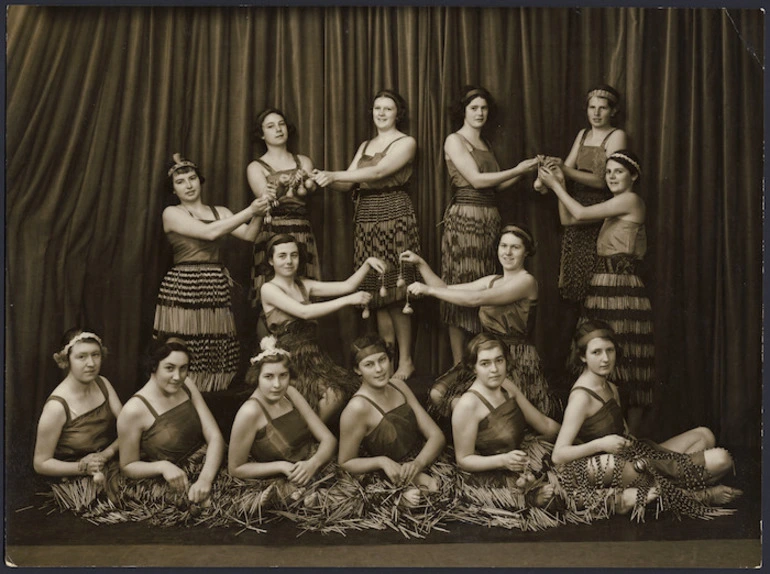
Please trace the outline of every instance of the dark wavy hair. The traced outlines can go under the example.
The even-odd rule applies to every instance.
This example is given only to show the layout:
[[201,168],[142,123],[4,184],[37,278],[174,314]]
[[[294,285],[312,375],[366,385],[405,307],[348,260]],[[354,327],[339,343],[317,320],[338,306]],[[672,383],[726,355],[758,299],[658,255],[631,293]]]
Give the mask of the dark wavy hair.
[[142,370],[145,377],[149,379],[152,374],[155,373],[161,361],[166,358],[173,352],[181,352],[186,354],[190,358],[190,352],[185,341],[178,337],[174,336],[166,336],[152,339],[148,347],[148,349],[142,361]]
[[521,239],[526,252],[527,257],[535,255],[537,251],[537,245],[531,232],[526,226],[519,224],[507,224],[501,228],[501,230],[497,238],[496,245],[498,245],[502,239],[503,235],[510,233]]
[[509,351],[506,345],[498,338],[494,335],[482,332],[471,339],[466,345],[464,350],[462,362],[465,369],[471,373],[475,373],[475,366],[478,359],[479,352],[492,349],[496,347],[501,349],[506,362],[509,363],[511,359]]
[[271,114],[276,114],[282,117],[286,124],[287,134],[287,149],[293,152],[294,144],[294,140],[297,133],[296,126],[288,120],[284,112],[279,109],[272,107],[268,107],[260,112],[257,116],[254,123],[252,134],[252,140],[257,150],[262,153],[266,152],[267,148],[263,139],[264,135],[263,124],[267,116]]
[[374,103],[378,98],[385,97],[391,99],[396,105],[396,109],[397,113],[396,118],[396,127],[401,130],[405,130],[408,125],[408,108],[405,100],[395,89],[386,88],[378,91],[374,96],[371,101],[369,120],[371,122],[373,111]]
[[452,105],[450,111],[450,118],[453,131],[457,131],[463,126],[466,108],[475,98],[480,97],[486,101],[488,108],[488,114],[486,123],[482,130],[482,134],[485,138],[494,131],[494,125],[497,118],[497,106],[495,100],[487,89],[481,86],[467,85],[462,88],[459,98]]
[[[167,176],[167,189],[173,196],[174,190],[174,185],[173,181],[176,174],[184,174],[193,172],[197,174],[199,180],[202,186],[205,182],[205,178],[199,167],[195,166],[196,167],[188,166],[182,167],[174,171],[171,175]],[[166,164],[166,173],[176,164],[173,160]],[[185,160],[188,158],[183,158],[181,159]]]
[[617,340],[615,332],[609,324],[600,320],[588,320],[577,327],[574,337],[569,359],[569,363],[576,371],[583,370],[584,364],[581,359],[585,358],[588,343],[594,338],[583,340],[585,336],[594,331],[604,331],[604,334],[600,336],[609,340],[614,344],[616,353],[616,362],[622,354],[622,349]]

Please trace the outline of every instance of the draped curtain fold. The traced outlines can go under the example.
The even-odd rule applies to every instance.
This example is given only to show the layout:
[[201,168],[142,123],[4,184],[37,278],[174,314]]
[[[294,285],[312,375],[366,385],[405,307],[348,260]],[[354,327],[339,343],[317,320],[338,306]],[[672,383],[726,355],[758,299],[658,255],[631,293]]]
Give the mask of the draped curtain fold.
[[[240,210],[250,199],[244,168],[255,155],[252,119],[267,105],[280,107],[297,126],[296,148],[324,169],[346,169],[359,144],[373,135],[369,110],[375,90],[392,86],[405,96],[409,109],[408,131],[417,138],[419,150],[412,190],[425,258],[439,271],[441,219],[450,199],[442,142],[452,129],[447,111],[462,85],[476,82],[490,89],[501,109],[492,145],[505,168],[539,152],[565,156],[585,119],[583,94],[595,82],[611,83],[624,94],[620,124],[644,163],[640,191],[647,203],[650,249],[642,270],[653,301],[660,386],[658,412],[661,433],[705,423],[729,444],[758,445],[761,398],[762,196],[764,19],[760,10],[600,8],[317,7],[138,8],[9,6],[7,46],[7,270],[6,383],[7,435],[28,450],[42,403],[59,378],[51,357],[65,328],[83,323],[101,331],[111,352],[102,369],[124,400],[141,384],[137,359],[150,337],[156,292],[171,259],[159,220],[167,190],[165,169],[174,151],[197,161],[206,178],[204,200]],[[562,360],[565,349],[555,349],[562,311],[557,288],[560,235],[556,201],[531,192],[531,177],[499,197],[504,220],[528,224],[540,246],[529,267],[541,284],[536,342],[547,364]],[[312,223],[319,241],[323,276],[328,279],[347,277],[352,270],[352,203],[349,195],[328,190],[309,199]],[[419,372],[436,374],[449,366],[450,354],[434,301],[418,305],[415,346]],[[324,343],[340,361],[351,338],[364,328],[357,312],[348,310],[321,322]],[[248,284],[251,246],[230,238],[225,259],[238,285]],[[240,298],[235,305],[246,354],[253,349],[255,313]]]

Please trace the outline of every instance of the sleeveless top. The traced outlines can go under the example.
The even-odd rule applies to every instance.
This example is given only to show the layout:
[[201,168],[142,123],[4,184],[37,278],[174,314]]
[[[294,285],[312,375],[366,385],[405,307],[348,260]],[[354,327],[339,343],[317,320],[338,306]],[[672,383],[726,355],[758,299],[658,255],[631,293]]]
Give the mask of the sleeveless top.
[[404,397],[404,403],[386,413],[374,401],[363,395],[353,395],[362,397],[374,406],[381,414],[382,418],[377,426],[365,436],[362,442],[367,452],[372,456],[386,456],[397,462],[402,460],[418,447],[423,438],[414,413],[402,391],[396,387],[392,383],[388,383]]
[[[173,249],[173,261],[174,265],[182,263],[216,263],[220,262],[220,250],[223,246],[227,236],[223,236],[215,240],[208,240],[190,237],[184,235],[174,231],[170,231],[166,234]],[[214,206],[210,206],[216,220],[220,219],[219,215]],[[214,220],[199,220],[205,223],[209,223]]]
[[582,390],[601,402],[602,406],[596,413],[585,419],[578,434],[578,438],[584,442],[589,442],[595,439],[611,434],[623,435],[625,431],[624,421],[621,408],[613,397],[606,401],[593,391],[585,387],[579,386],[573,388],[571,392],[578,390]]
[[488,456],[509,452],[519,447],[523,439],[526,426],[526,420],[514,397],[510,397],[505,389],[501,389],[506,398],[505,402],[494,408],[489,401],[478,392],[473,389],[467,391],[476,395],[489,410],[489,414],[479,422],[475,446],[475,451],[481,455]]
[[[360,183],[358,187],[360,191],[364,192],[368,191],[391,190],[403,189],[412,176],[413,166],[411,161],[405,165],[394,173],[375,181]],[[360,158],[357,164],[357,168],[362,168],[377,165],[385,156],[390,147],[396,142],[409,136],[404,135],[395,139],[386,146],[383,150],[372,155],[367,155],[366,152],[370,141],[366,142]]]
[[142,433],[140,443],[140,456],[141,460],[152,462],[157,461],[169,461],[175,464],[179,464],[204,444],[205,440],[200,419],[191,399],[191,392],[184,384],[182,388],[188,396],[188,400],[159,415],[147,399],[138,393],[132,396],[139,398],[147,407],[155,419],[154,423]]
[[304,217],[308,214],[305,199],[297,194],[297,188],[304,184],[293,182],[297,173],[301,168],[301,163],[299,158],[296,154],[292,154],[296,167],[288,169],[276,170],[264,160],[260,159],[255,160],[267,170],[266,181],[276,186],[276,198],[279,203],[270,209],[273,216],[295,216]]
[[[528,342],[535,324],[537,301],[523,298],[506,305],[481,305],[478,312],[480,321],[484,330],[495,334],[508,345]],[[488,289],[498,280],[503,278],[499,274],[490,281]]]
[[[272,333],[288,324],[297,321],[301,321],[296,317],[289,314],[277,307],[275,307],[267,312],[263,312],[264,320],[268,330]],[[300,290],[303,300],[300,302],[304,305],[310,303],[310,299],[307,290],[301,280],[295,280]],[[316,320],[303,320],[302,323],[316,324]],[[286,293],[280,286],[277,287]]]
[[579,145],[576,161],[576,169],[581,171],[590,172],[604,181],[606,162],[606,144],[611,135],[617,128],[609,132],[598,146],[586,146],[584,143],[590,130],[584,128]]
[[637,259],[642,259],[646,253],[647,243],[645,225],[615,217],[605,219],[597,240],[597,252],[600,257],[609,257],[619,254],[630,255]]
[[54,452],[54,458],[65,461],[72,461],[80,459],[87,454],[102,450],[112,443],[117,436],[116,425],[116,419],[110,408],[108,391],[104,382],[101,377],[97,377],[96,382],[105,399],[103,403],[91,410],[72,419],[68,404],[64,398],[52,394],[46,402],[53,400],[60,403],[64,407],[66,419]]
[[[267,425],[257,430],[253,443],[250,450],[252,457],[259,462],[287,461],[296,462],[307,459],[310,454],[314,438],[305,420],[295,408],[273,420],[263,403],[255,397],[250,397],[249,400],[254,400],[259,404],[267,419]],[[295,407],[290,398],[286,395],[287,400]]]

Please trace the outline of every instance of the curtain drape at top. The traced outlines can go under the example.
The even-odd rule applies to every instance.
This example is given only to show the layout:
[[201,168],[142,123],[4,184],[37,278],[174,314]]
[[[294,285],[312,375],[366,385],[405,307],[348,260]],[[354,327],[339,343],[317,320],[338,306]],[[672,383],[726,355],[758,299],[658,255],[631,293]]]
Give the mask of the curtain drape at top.
[[[244,172],[254,156],[253,119],[263,107],[278,106],[297,127],[296,149],[324,169],[346,169],[360,143],[373,136],[370,109],[375,90],[388,87],[398,90],[409,104],[408,132],[418,140],[418,153],[411,191],[418,218],[424,257],[439,271],[441,220],[451,197],[443,154],[443,140],[453,130],[447,110],[464,84],[481,84],[490,90],[500,108],[492,144],[503,168],[541,152],[565,157],[585,121],[585,90],[597,83],[610,83],[623,94],[620,121],[644,167],[638,190],[646,201],[650,249],[642,270],[654,307],[658,364],[660,430],[668,434],[699,423],[713,428],[723,443],[758,445],[761,390],[761,275],[764,18],[759,10],[384,7],[244,8],[88,8],[12,6],[8,8],[7,93],[7,350],[6,404],[8,433],[29,449],[41,405],[60,377],[51,359],[64,329],[81,323],[101,332],[111,352],[102,369],[125,400],[141,383],[137,359],[150,337],[157,288],[171,260],[160,217],[168,191],[165,172],[175,151],[197,162],[205,176],[204,201],[239,210],[252,198]],[[529,225],[540,247],[528,266],[541,285],[536,342],[546,363],[564,354],[552,346],[562,313],[557,286],[561,232],[555,198],[533,193],[531,176],[499,196],[504,220]],[[319,190],[309,201],[310,218],[319,242],[324,278],[345,278],[352,272],[352,205],[350,194]],[[449,366],[450,354],[435,302],[423,301],[417,307],[415,348],[419,372],[437,374]],[[351,337],[365,328],[357,312],[350,309],[322,321],[325,345],[342,361]],[[238,284],[248,283],[252,246],[232,238],[225,260]],[[253,345],[254,312],[242,311],[238,325],[246,346]]]

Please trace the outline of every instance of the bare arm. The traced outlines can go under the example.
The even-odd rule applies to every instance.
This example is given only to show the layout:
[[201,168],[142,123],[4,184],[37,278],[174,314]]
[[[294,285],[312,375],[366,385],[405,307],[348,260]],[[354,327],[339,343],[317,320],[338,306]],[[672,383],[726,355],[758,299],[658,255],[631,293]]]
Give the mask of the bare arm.
[[443,433],[435,422],[421,405],[411,390],[404,381],[397,379],[392,379],[391,383],[401,390],[404,394],[409,405],[412,409],[416,417],[419,429],[426,441],[423,447],[414,460],[420,471],[428,467],[440,454],[446,443]]
[[360,147],[353,162],[346,171],[330,171],[318,172],[317,183],[323,187],[331,185],[337,190],[336,183],[347,184],[366,183],[376,181],[395,173],[414,159],[417,147],[415,138],[408,136],[394,142],[387,154],[375,165],[360,168],[356,167],[363,151]]
[[475,453],[475,446],[478,430],[478,425],[484,414],[479,415],[478,408],[480,401],[473,395],[465,393],[458,401],[452,413],[452,428],[456,462],[461,469],[470,472],[479,472],[504,468],[503,455],[483,456]]
[[305,320],[315,319],[335,312],[347,306],[366,305],[371,299],[371,294],[360,291],[322,302],[303,304],[289,296],[276,286],[268,282],[263,285],[260,291],[263,308],[266,312],[273,308],[277,308],[294,317]]
[[[463,289],[443,287],[435,287],[418,283],[414,283],[408,287],[411,294],[418,295],[424,295],[432,296],[450,303],[466,307],[478,307],[484,305],[506,305],[525,298],[537,298],[537,282],[531,275],[527,274],[516,278],[504,285],[500,285],[489,288],[467,288]],[[491,280],[492,276],[485,278],[487,286]]]
[[[354,183],[350,182],[345,182],[336,180],[332,181],[333,178],[329,178],[327,174],[332,173],[341,173],[339,172],[330,172],[316,169],[311,173],[318,186],[337,191],[348,191],[354,187]],[[356,169],[363,152],[366,142],[362,142],[357,150],[355,155],[348,168],[349,171]]]
[[129,399],[121,412],[117,422],[119,445],[120,464],[122,472],[130,478],[141,478],[157,476],[176,469],[182,471],[168,461],[158,461],[150,462],[140,460],[140,449],[141,433],[152,424],[148,420],[149,412],[144,404],[138,399]]
[[[580,137],[583,132],[580,132],[574,143],[569,155],[562,165],[562,169],[566,177],[581,184],[598,189],[605,188],[605,181],[603,176],[598,176],[591,172],[578,170],[576,167],[577,155],[580,144]],[[618,150],[626,148],[627,142],[627,137],[623,130],[617,129],[610,135],[605,148],[606,155],[608,156]]]
[[287,390],[287,395],[289,395],[297,410],[307,423],[309,429],[319,444],[318,448],[313,456],[306,461],[310,467],[310,477],[314,474],[333,458],[337,445],[337,441],[335,437],[309,405],[302,395],[293,387],[289,386]]
[[[117,419],[122,409],[122,404],[116,392],[110,382],[105,377],[101,377],[108,391],[108,403],[113,416]],[[114,457],[118,450],[118,440],[116,436],[114,441],[100,452],[106,461]]]
[[475,161],[458,134],[450,134],[445,141],[444,148],[446,156],[451,160],[462,176],[476,189],[480,189],[496,187],[512,179],[511,184],[519,177],[527,172],[532,171],[537,167],[537,159],[533,158],[522,162],[516,166],[503,171],[484,173],[480,172]]
[[369,257],[349,278],[343,281],[318,281],[310,279],[304,279],[304,283],[310,295],[320,297],[333,297],[351,293],[360,285],[370,270],[380,273],[386,272],[387,265],[379,259],[374,257]]
[[254,461],[249,462],[250,450],[257,432],[260,419],[261,409],[255,401],[246,400],[237,413],[232,428],[228,451],[228,468],[231,475],[240,478],[263,478],[281,474],[288,475],[294,464],[287,461],[259,462]]
[[507,380],[505,385],[509,392],[512,392],[519,407],[523,414],[528,425],[547,440],[554,440],[557,436],[561,425],[541,412],[533,405],[529,401],[515,384]]
[[241,228],[236,236],[242,236],[248,233],[246,229],[248,223],[255,217],[262,217],[267,210],[268,200],[264,197],[253,200],[250,206],[234,215],[228,210],[224,210],[230,215],[224,218],[207,223],[198,220],[192,217],[180,206],[170,206],[164,209],[162,217],[164,232],[168,233],[172,231],[188,237],[212,241],[229,233],[233,233],[236,229]]
[[36,441],[34,450],[33,461],[34,470],[39,474],[47,476],[76,476],[86,474],[80,470],[78,461],[68,462],[54,458],[54,453],[64,425],[66,421],[66,416],[63,405],[55,401],[50,401],[45,404],[38,424]]
[[202,429],[205,440],[207,444],[207,448],[204,466],[198,478],[198,482],[205,481],[210,488],[211,484],[214,480],[223,460],[225,445],[223,437],[213,415],[209,409],[193,381],[188,377],[184,383],[190,391],[190,396],[194,407],[201,421]]
[[367,421],[372,407],[365,400],[354,396],[343,410],[340,420],[340,440],[338,456],[338,462],[343,469],[353,474],[362,474],[382,470],[390,476],[386,468],[395,466],[396,474],[401,465],[386,456],[366,457],[359,457],[359,450],[363,439],[370,430]]

